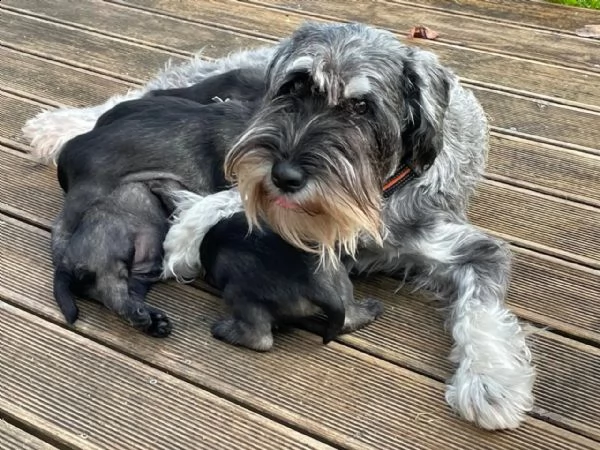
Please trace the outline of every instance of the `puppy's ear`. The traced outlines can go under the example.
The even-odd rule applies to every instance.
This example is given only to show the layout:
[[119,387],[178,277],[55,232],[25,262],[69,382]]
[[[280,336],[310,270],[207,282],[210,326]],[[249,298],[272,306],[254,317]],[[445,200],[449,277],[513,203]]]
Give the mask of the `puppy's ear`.
[[409,153],[413,167],[418,171],[423,171],[432,165],[443,146],[443,118],[449,101],[450,73],[440,66],[433,54],[429,59],[427,54],[419,55],[419,59],[407,58],[401,75],[400,86],[404,104],[402,114],[404,129],[402,135],[402,143],[404,151]]

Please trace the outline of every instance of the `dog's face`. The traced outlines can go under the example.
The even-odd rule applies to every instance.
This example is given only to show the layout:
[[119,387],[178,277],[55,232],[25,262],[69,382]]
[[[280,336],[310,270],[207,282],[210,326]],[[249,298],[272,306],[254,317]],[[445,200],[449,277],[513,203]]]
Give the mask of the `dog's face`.
[[359,235],[366,234],[381,243],[382,187],[386,179],[393,175],[403,159],[408,157],[415,170],[425,170],[434,160],[442,144],[442,116],[447,104],[448,76],[431,54],[411,50],[399,43],[392,34],[360,25],[324,25],[306,24],[281,44],[267,72],[268,85],[265,100],[247,131],[240,137],[225,160],[225,174],[231,180],[237,181],[249,221],[256,225],[261,216],[285,239],[300,248],[334,256],[336,248],[354,254]]

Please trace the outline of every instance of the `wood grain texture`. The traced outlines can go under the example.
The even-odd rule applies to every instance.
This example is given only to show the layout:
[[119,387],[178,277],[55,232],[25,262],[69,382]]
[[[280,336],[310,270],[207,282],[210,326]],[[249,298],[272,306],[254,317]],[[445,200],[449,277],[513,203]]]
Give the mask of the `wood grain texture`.
[[227,447],[245,449],[279,449],[283,448],[326,449],[330,447],[166,374],[126,357],[121,354],[4,303],[0,301],[0,341],[2,348],[0,355],[0,391],[3,401],[0,408],[31,421],[32,426],[40,426],[42,422],[50,422],[61,434],[66,444],[80,447],[77,441],[84,440],[87,444],[82,448],[126,448],[130,450],[157,448],[181,449],[202,448],[220,450]]
[[[461,17],[458,21],[455,15],[416,7],[385,2],[365,2],[358,0],[338,0],[297,2],[297,0],[250,0],[242,2],[258,5],[267,5],[283,8],[289,11],[309,13],[328,19],[365,22],[405,34],[414,26],[420,24],[426,25],[440,33],[439,42],[517,56],[528,59],[563,65],[600,73],[600,43],[554,32],[523,28],[506,24],[500,24],[491,20],[467,17]],[[163,5],[180,4],[171,0],[122,0],[129,2],[135,2],[159,8]]]
[[16,92],[29,97],[40,98],[54,104],[65,104],[78,107],[87,106],[103,100],[113,95],[125,93],[133,85],[111,78],[105,77],[72,67],[15,51],[4,47],[0,47],[0,61],[2,61],[2,70],[0,70],[0,89]]
[[0,448],[3,450],[56,450],[56,448],[19,428],[12,425],[1,419],[0,420]]
[[182,52],[194,53],[203,48],[203,56],[216,58],[242,47],[263,45],[266,41],[258,38],[205,26],[176,18],[159,15],[97,0],[62,0],[58,2],[51,0],[3,0],[0,4],[1,9],[33,15],[40,18],[110,35],[126,40]]
[[[50,38],[44,38],[44,53],[56,58],[63,58],[68,55],[68,59],[83,67],[88,67],[132,78],[132,72],[139,81],[152,77],[170,55],[162,51],[124,42],[113,49],[114,40],[85,31],[68,28],[48,22],[0,11],[0,19],[8,28],[0,32],[12,36],[13,40],[25,33],[29,38],[18,45],[22,48],[34,51],[44,35]],[[537,139],[585,148],[600,155],[600,127],[593,126],[600,118],[600,113],[566,107],[478,87],[472,87],[490,118],[490,122],[493,127]],[[5,57],[13,59],[11,70],[3,76],[7,78],[13,76],[12,85],[19,85],[23,72],[30,72],[32,65],[40,65],[44,61],[10,51]],[[31,86],[25,86],[29,92],[37,94],[44,83],[54,87],[49,78],[55,73],[63,71],[61,65],[53,64],[47,70],[29,76]],[[79,83],[65,83],[64,78],[73,76],[72,69],[66,68],[58,87],[62,88],[58,92],[48,89],[44,98],[54,101],[64,101],[62,94],[66,88],[70,94],[79,89]],[[92,82],[90,73],[80,81],[84,83]],[[97,84],[105,85],[109,80],[99,77]],[[106,91],[102,90],[98,102],[107,98]],[[184,60],[180,56],[172,55],[175,62]],[[587,130],[581,134],[582,126]],[[76,48],[86,49],[76,52]]]
[[409,1],[403,0],[391,0],[392,2],[404,5],[431,7],[438,10],[455,13],[462,15],[471,15],[483,18],[505,21],[535,27],[546,28],[569,33],[573,33],[575,29],[580,28],[585,25],[600,22],[600,12],[587,8],[574,8],[548,2],[544,0],[540,1],[522,0],[413,0]]
[[522,139],[509,137],[493,134],[490,138],[490,150],[488,159],[487,172],[489,176],[498,176],[508,179],[555,191],[554,194],[560,197],[574,198],[600,208],[600,156],[574,151],[569,151],[563,148],[529,141]]
[[[450,449],[479,448],[498,449],[503,448],[530,449],[532,444],[548,449],[577,448],[593,448],[593,442],[531,418],[516,432],[491,434],[476,429],[452,416],[443,402],[443,389],[440,383],[337,343],[322,347],[318,337],[299,332],[278,336],[272,353],[259,354],[224,344],[209,337],[209,325],[220,314],[221,306],[215,297],[189,287],[162,284],[156,287],[148,298],[151,304],[166,308],[175,324],[175,331],[168,340],[155,340],[134,332],[96,304],[80,302],[82,309],[81,320],[76,326],[78,331],[213,391],[229,396],[257,410],[271,415],[349,449],[439,448],[441,444]],[[0,296],[53,320],[61,320],[51,295],[51,264],[48,253],[48,233],[2,216],[4,224],[0,228],[0,238],[9,243],[0,262],[0,276],[6,281],[0,288]],[[573,343],[564,355],[549,336],[550,353],[547,358],[577,364],[568,372],[569,378],[562,382],[579,384],[585,393],[578,402],[559,399],[553,407],[541,400],[540,407],[563,417],[567,426],[575,426],[577,431],[598,438],[598,426],[589,413],[596,408],[598,379],[589,376],[591,358],[579,344]],[[80,359],[84,365],[94,357],[90,354],[108,352],[95,348]],[[404,352],[401,337],[394,343],[399,352]],[[563,410],[561,405],[567,405],[578,410]],[[559,369],[554,376],[563,379]]]
[[600,269],[600,241],[598,237],[598,225],[600,221],[600,209],[558,199],[550,196],[539,194],[488,180],[480,184],[469,212],[470,220],[475,224],[488,230],[507,236],[509,240],[514,237],[515,242],[530,247],[542,246],[550,251],[557,250],[554,254],[587,264]]

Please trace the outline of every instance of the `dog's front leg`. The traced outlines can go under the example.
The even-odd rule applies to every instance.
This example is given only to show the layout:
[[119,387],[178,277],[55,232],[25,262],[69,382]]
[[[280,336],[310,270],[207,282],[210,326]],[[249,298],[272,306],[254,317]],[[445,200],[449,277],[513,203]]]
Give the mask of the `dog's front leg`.
[[505,244],[494,239],[467,223],[440,222],[421,232],[418,238],[409,242],[407,249],[416,266],[412,283],[431,291],[448,303],[449,309],[448,323],[454,342],[450,357],[457,366],[456,372],[448,382],[446,400],[462,417],[487,429],[501,429],[517,427],[534,404],[532,391],[535,374],[530,362],[530,353],[526,343],[524,332],[516,317],[503,303],[508,285],[510,268],[510,253]]

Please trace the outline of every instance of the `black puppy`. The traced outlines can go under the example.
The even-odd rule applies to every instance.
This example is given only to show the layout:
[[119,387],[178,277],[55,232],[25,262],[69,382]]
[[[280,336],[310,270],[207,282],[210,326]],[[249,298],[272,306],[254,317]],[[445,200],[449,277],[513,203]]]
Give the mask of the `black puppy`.
[[[56,300],[67,321],[71,324],[79,317],[73,294],[96,299],[137,328],[153,336],[167,336],[172,327],[165,313],[143,303],[145,295],[157,278],[162,256],[162,242],[168,228],[167,219],[172,207],[155,196],[173,189],[184,189],[202,194],[229,188],[220,169],[226,152],[252,115],[254,105],[250,102],[214,102],[204,105],[196,101],[216,97],[222,98],[232,94],[230,83],[232,77],[251,77],[251,71],[249,75],[230,73],[210,78],[205,90],[199,85],[167,95],[169,91],[161,91],[142,99],[121,103],[100,117],[94,129],[69,141],[62,150],[58,162],[58,180],[65,194],[64,205],[52,229],[52,250],[55,269],[54,292]],[[264,81],[258,75],[254,81],[257,93],[261,91]]]
[[[319,254],[305,252],[290,244],[262,222],[261,227],[250,229],[237,190],[229,190],[206,196],[189,193],[175,193],[177,207],[173,223],[165,240],[164,276],[190,279],[203,272],[207,282],[220,291],[231,314],[212,325],[212,336],[225,341],[260,351],[268,351],[273,343],[272,328],[295,326],[320,334],[325,345],[341,333],[354,331],[367,325],[378,318],[384,309],[378,300],[355,301],[353,294],[353,286],[344,266],[323,264]],[[314,317],[316,313],[324,313],[325,321]]]
[[[145,296],[152,284],[160,278],[163,251],[162,244],[168,229],[167,212],[159,200],[151,191],[148,185],[140,182],[121,184],[111,192],[92,186],[78,186],[67,193],[64,210],[53,228],[52,250],[55,267],[54,286],[55,298],[68,323],[72,323],[78,318],[78,311],[73,294],[98,300],[129,322],[133,326],[144,331],[151,336],[162,337],[170,333],[171,325],[163,312],[144,303]],[[76,226],[66,229],[70,224]]]

